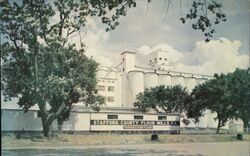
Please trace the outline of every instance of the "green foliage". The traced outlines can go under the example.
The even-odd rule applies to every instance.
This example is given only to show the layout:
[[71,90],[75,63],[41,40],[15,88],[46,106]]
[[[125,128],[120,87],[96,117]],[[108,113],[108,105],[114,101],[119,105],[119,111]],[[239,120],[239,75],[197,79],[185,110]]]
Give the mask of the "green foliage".
[[1,17],[0,30],[2,34],[6,34],[7,39],[12,41],[19,46],[19,42],[23,44],[30,44],[30,39],[37,39],[34,37],[40,36],[43,40],[47,40],[49,38],[53,38],[63,42],[65,44],[68,40],[69,36],[76,32],[86,25],[88,15],[89,16],[97,16],[101,19],[104,24],[107,24],[107,31],[115,29],[115,27],[119,25],[119,21],[118,21],[121,16],[125,16],[128,9],[136,6],[135,0],[114,0],[110,1],[96,0],[92,1],[86,0],[82,0],[78,1],[74,0],[58,0],[49,2],[37,0],[25,0],[17,2],[11,2],[6,0],[0,1],[1,10]]
[[[107,27],[106,31],[115,29],[119,24],[119,18],[126,15],[128,9],[136,6],[135,0],[60,0],[51,1],[31,0],[14,1],[2,0],[0,3],[0,27],[1,39],[5,38],[1,44],[1,70],[2,74],[1,81],[1,87],[6,100],[16,97],[20,98],[18,104],[26,111],[33,105],[38,104],[40,111],[39,113],[45,130],[45,135],[48,136],[51,124],[57,118],[65,120],[69,117],[69,111],[72,107],[72,103],[82,100],[87,104],[93,104],[93,108],[98,109],[98,105],[104,102],[104,98],[97,95],[95,88],[96,83],[95,74],[97,64],[93,61],[84,56],[84,45],[80,39],[81,45],[80,49],[76,49],[74,44],[69,44],[70,37],[84,27],[89,16],[98,16]],[[180,110],[182,108],[175,108],[169,110],[168,107],[160,106],[168,111]],[[45,105],[50,104],[49,110]]]
[[165,111],[165,113],[180,113],[186,111],[191,101],[191,98],[188,93],[186,88],[182,87],[178,85],[173,87],[165,86],[158,86],[147,89],[142,93],[139,93],[136,98],[136,101],[133,106],[143,109],[145,112],[146,108],[152,108],[158,112],[161,110]]
[[232,104],[229,98],[230,96],[230,91],[227,86],[228,83],[226,75],[222,74],[220,75],[215,75],[215,78],[204,83],[194,88],[193,93],[192,93],[194,97],[194,106],[197,109],[203,110],[208,109],[212,111],[217,113],[217,117],[215,119],[219,120],[218,121],[217,133],[219,133],[219,128],[225,125],[228,120],[233,118],[234,116],[234,111],[232,105]]
[[194,88],[192,93],[193,101],[192,108],[190,108],[191,112],[187,117],[192,117],[192,113],[198,112],[201,113],[205,110],[208,109],[212,111],[217,113],[217,117],[218,123],[217,132],[219,132],[219,128],[225,125],[229,119],[237,118],[241,118],[245,123],[249,122],[250,106],[249,102],[250,98],[250,80],[249,73],[245,70],[236,69],[235,73],[230,73],[226,75],[223,74],[219,75],[216,74],[214,79],[212,79],[203,84],[199,85]]
[[206,37],[206,42],[208,42],[213,36],[215,32],[215,30],[213,27],[213,26],[218,24],[221,22],[226,22],[226,16],[222,11],[222,3],[217,2],[214,0],[193,0],[192,6],[190,9],[188,14],[186,14],[186,16],[181,18],[182,23],[186,23],[187,20],[193,21],[192,24],[192,28],[195,30],[199,30],[203,32],[205,37]]
[[[60,106],[65,103],[65,110],[71,110],[72,104],[78,102],[81,98],[84,103],[91,105],[94,100],[90,101],[86,99],[90,98],[95,99],[97,92],[95,88],[96,82],[95,74],[97,69],[98,64],[94,61],[88,58],[82,53],[80,51],[76,50],[74,46],[64,47],[59,43],[55,41],[50,41],[46,46],[42,45],[39,46],[40,52],[38,59],[38,79],[39,83],[35,86],[34,82],[33,65],[33,53],[24,50],[22,55],[18,55],[17,51],[9,51],[9,56],[7,57],[13,60],[2,64],[2,68],[3,94],[7,97],[11,97],[16,96],[20,97],[18,104],[26,111],[35,104],[45,105],[47,102],[50,106],[49,113],[56,113]],[[14,54],[19,56],[15,58],[10,57]],[[36,87],[37,91],[34,91]]]
[[216,118],[219,122],[218,126],[219,128],[225,125],[225,123],[229,120],[227,119],[233,118],[234,112],[232,105],[233,105],[230,100],[230,91],[227,85],[228,83],[226,75],[222,74],[220,75],[215,75],[215,79],[210,80],[202,84],[195,87],[192,93],[192,94],[194,98],[193,106],[197,108],[194,109],[203,110],[209,109],[210,111],[218,113]]
[[236,69],[235,72],[231,73],[228,74],[228,79],[229,83],[228,86],[231,91],[230,100],[234,104],[233,106],[234,111],[235,109],[236,117],[237,117],[241,118],[244,122],[244,126],[249,126],[250,118],[250,75],[249,71],[250,69],[246,70],[242,69]]
[[85,25],[87,16],[92,16],[96,15],[100,8],[94,6],[102,6],[102,4],[109,4],[114,2],[97,1],[95,5],[93,1],[82,0],[80,1],[60,0],[48,2],[37,0],[33,1],[29,0],[17,1],[0,1],[1,10],[0,15],[0,29],[1,37],[5,38],[1,44],[1,70],[2,74],[1,81],[1,89],[7,101],[14,97],[19,97],[18,105],[26,111],[37,103],[40,109],[39,114],[42,120],[45,136],[51,135],[51,124],[56,119],[67,120],[73,104],[80,100],[98,110],[98,106],[104,102],[104,98],[97,94],[95,73],[98,64],[92,60],[87,58],[84,54],[84,44],[81,42],[81,49],[76,49],[74,44],[68,44],[70,35],[76,32]]

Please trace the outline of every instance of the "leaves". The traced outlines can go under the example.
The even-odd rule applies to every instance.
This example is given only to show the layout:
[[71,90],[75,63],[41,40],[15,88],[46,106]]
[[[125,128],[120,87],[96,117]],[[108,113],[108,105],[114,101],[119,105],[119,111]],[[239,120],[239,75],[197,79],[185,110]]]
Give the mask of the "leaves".
[[[1,88],[6,99],[11,99],[11,97],[19,97],[18,105],[26,111],[33,105],[38,104],[43,114],[50,113],[53,118],[58,115],[65,120],[69,117],[69,112],[72,108],[72,104],[78,102],[81,98],[83,99],[87,96],[94,98],[98,96],[95,88],[96,84],[95,72],[98,64],[84,55],[84,46],[79,50],[76,49],[74,44],[66,44],[70,35],[78,30],[85,25],[86,17],[91,13],[88,8],[90,2],[86,1],[81,2],[77,1],[59,0],[54,2],[54,4],[41,1],[21,1],[17,3],[13,3],[8,1],[1,1],[0,4],[4,9],[1,13],[0,20],[0,31],[5,39],[1,45],[1,50],[3,50],[1,57],[3,61],[1,70],[2,74],[1,81]],[[58,15],[60,16],[59,20],[51,21]],[[44,106],[50,104],[49,110]],[[102,100],[97,101],[102,105]],[[97,103],[94,103],[95,107],[98,107]],[[93,104],[86,101],[85,101],[89,105]],[[73,14],[72,10],[77,10]]]
[[[97,16],[101,17],[102,22],[107,25],[106,31],[114,30],[119,24],[119,20],[122,16],[126,16],[128,8],[136,7],[136,1],[134,0],[120,0],[104,1],[106,2],[101,1],[97,0],[99,1],[90,1],[91,8],[89,11],[92,17],[97,15]],[[109,12],[109,14],[106,13]]]
[[239,69],[236,69],[235,72],[231,73],[228,74],[228,79],[229,83],[228,86],[231,91],[230,96],[230,101],[235,104],[232,107],[232,109],[234,109],[237,117],[241,118],[244,122],[245,126],[249,125],[250,117],[250,75],[248,72],[249,68],[248,70]]
[[185,15],[187,16],[180,18],[180,19],[183,24],[188,20],[192,21],[192,28],[195,30],[201,30],[204,35],[206,39],[205,41],[208,42],[213,36],[215,32],[215,28],[214,30],[213,26],[220,23],[221,22],[226,22],[226,16],[222,11],[222,4],[217,2],[214,0],[209,1],[205,0],[199,1],[201,0],[194,0],[188,14]]
[[[236,69],[235,73],[230,73],[226,75],[222,74],[215,74],[214,79],[209,80],[205,83],[197,86],[193,89],[192,95],[194,100],[192,105],[194,112],[198,110],[203,110],[208,109],[212,111],[217,113],[217,118],[219,122],[218,128],[223,126],[230,119],[239,117],[246,121],[250,121],[250,106],[249,102],[250,88],[250,79],[249,75],[246,70],[242,70]],[[192,114],[188,115],[191,116]]]
[[187,106],[190,101],[190,97],[186,89],[187,88],[183,88],[180,86],[168,87],[170,86],[164,87],[166,86],[159,86],[148,89],[147,89],[142,93],[138,94],[136,98],[136,102],[134,104],[135,107],[137,107],[141,108],[145,110],[147,108],[152,108],[156,110],[157,111],[164,111],[167,113],[169,113],[184,112],[187,107]]

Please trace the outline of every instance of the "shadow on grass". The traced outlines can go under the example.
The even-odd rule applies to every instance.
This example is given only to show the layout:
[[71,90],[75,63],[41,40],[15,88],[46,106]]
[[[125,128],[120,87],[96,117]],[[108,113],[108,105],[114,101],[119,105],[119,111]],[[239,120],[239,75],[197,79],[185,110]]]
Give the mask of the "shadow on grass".
[[35,134],[37,135],[31,134],[23,134],[17,133],[19,134],[15,134],[15,138],[19,140],[20,139],[25,139],[33,141],[34,139],[34,141],[43,140],[44,138],[44,136],[43,135]]
[[56,141],[64,142],[68,142],[69,141],[61,136],[59,136],[56,134],[51,138],[44,137],[43,134],[39,134],[23,133],[14,133],[12,134],[2,134],[2,137],[5,137],[13,139],[22,140],[30,140],[32,142],[45,142],[53,140]]
[[90,155],[103,156],[117,156],[115,155],[123,156],[142,155],[142,156],[153,155],[175,156],[204,156],[198,153],[194,154],[189,154],[184,151],[166,150],[143,149],[116,149],[96,148],[92,148],[90,149],[23,149],[7,150],[3,150],[3,156],[7,155],[14,156],[31,156],[35,155],[40,156],[48,154],[50,155],[63,156],[69,155],[80,156]]

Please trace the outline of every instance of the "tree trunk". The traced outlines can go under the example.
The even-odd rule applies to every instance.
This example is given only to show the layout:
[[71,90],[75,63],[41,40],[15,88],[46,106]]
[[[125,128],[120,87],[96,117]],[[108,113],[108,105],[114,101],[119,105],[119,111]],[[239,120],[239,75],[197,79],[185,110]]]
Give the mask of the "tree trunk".
[[53,136],[53,131],[52,126],[53,120],[52,122],[48,122],[48,114],[47,114],[44,112],[41,116],[42,123],[43,129],[43,133],[45,137],[52,138]]
[[52,138],[53,137],[53,133],[52,124],[51,125],[47,124],[43,127],[43,132],[45,137]]
[[220,126],[221,122],[220,119],[217,126],[216,134],[219,134],[219,132],[221,125]]
[[58,126],[58,133],[62,133],[63,132],[62,128],[63,122],[64,121],[58,118],[57,120]]

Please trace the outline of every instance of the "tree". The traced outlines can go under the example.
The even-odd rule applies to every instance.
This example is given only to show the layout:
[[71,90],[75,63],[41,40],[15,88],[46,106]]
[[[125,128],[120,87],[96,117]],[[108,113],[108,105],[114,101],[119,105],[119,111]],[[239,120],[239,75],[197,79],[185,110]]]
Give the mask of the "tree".
[[[94,76],[91,70],[87,70],[90,74],[89,76],[84,67],[96,69],[96,65],[82,54],[84,51],[84,45],[81,41],[81,47],[77,51],[73,43],[69,43],[71,37],[81,30],[85,26],[88,16],[98,16],[103,23],[107,25],[106,31],[112,30],[119,25],[119,18],[126,15],[128,9],[136,6],[135,0],[98,0],[94,1],[90,0],[56,0],[51,2],[40,0],[35,0],[11,1],[4,0],[0,2],[0,27],[1,39],[5,38],[1,44],[1,57],[2,69],[1,67],[2,77],[1,86],[6,99],[10,99],[15,96],[19,98],[18,104],[26,111],[32,106],[36,104],[40,107],[39,115],[42,119],[45,136],[51,136],[51,124],[55,119],[66,120],[72,103],[78,101],[80,97],[89,86],[80,84],[89,82],[85,80],[86,76],[94,81]],[[72,80],[64,74],[72,72],[76,72],[80,70],[76,65],[67,67],[71,61],[75,61],[79,58],[86,63],[78,66],[84,68],[83,75]],[[52,107],[47,111],[46,104],[48,104]],[[90,95],[95,94],[95,91],[91,91]],[[71,83],[81,85],[77,87]],[[99,96],[97,99],[103,101]],[[212,8],[217,8],[215,4]],[[70,59],[68,55],[73,58]]]
[[226,22],[226,17],[225,12],[224,14],[222,10],[223,6],[222,3],[220,3],[214,0],[193,0],[192,2],[192,6],[186,16],[181,18],[182,23],[186,23],[187,20],[193,21],[192,24],[192,28],[195,30],[199,30],[203,32],[205,37],[206,37],[206,42],[209,42],[210,40],[213,36],[216,31],[215,30],[213,27],[213,26],[218,24],[221,22]]
[[214,119],[219,121],[218,122],[216,133],[218,134],[221,127],[225,126],[226,122],[230,119],[233,119],[235,116],[235,111],[233,105],[234,105],[232,101],[230,100],[231,92],[228,86],[229,82],[227,76],[223,74],[219,75],[215,74],[215,78],[207,81],[206,82],[195,87],[192,92],[193,100],[194,100],[192,105],[195,110],[205,110],[209,109],[210,110],[217,113],[217,117]]
[[[84,98],[83,97],[79,99],[79,102],[83,102],[86,106],[91,106],[91,108],[95,111],[99,111],[100,109],[100,107],[99,106],[105,103],[105,97],[102,96],[97,94],[97,91],[94,87],[93,90],[87,90],[86,94]],[[72,108],[72,104],[68,106],[70,107],[66,107],[63,111],[58,117],[57,119],[58,127],[58,131],[61,132],[62,132],[62,126],[64,122],[69,120],[70,114],[70,112]]]
[[[24,55],[19,55],[14,51],[10,54],[17,55],[15,59],[9,60],[6,57],[7,62],[2,64],[2,79],[5,98],[10,97],[19,97],[18,105],[26,111],[37,103],[39,107],[39,116],[42,120],[44,135],[47,136],[52,136],[52,131],[51,126],[54,120],[65,121],[69,116],[69,112],[72,108],[72,104],[82,100],[84,104],[90,102],[87,100],[91,97],[99,97],[95,88],[96,84],[96,80],[95,76],[98,64],[94,61],[88,58],[82,53],[76,49],[73,45],[66,48],[61,47],[61,44],[55,41],[50,41],[47,46],[40,45],[39,48],[41,52],[37,58],[39,66],[38,77],[39,83],[34,86],[34,82],[30,81],[34,78],[33,69],[33,54],[28,51],[22,51]],[[104,103],[103,98],[90,104],[94,106]]]
[[230,73],[227,75],[229,80],[228,86],[231,92],[230,99],[234,105],[233,104],[233,108],[236,112],[236,117],[237,117],[243,120],[245,128],[249,126],[250,118],[250,75],[249,71],[250,69],[246,70],[242,69],[237,69],[232,73]]
[[[69,112],[72,107],[72,103],[78,102],[82,98],[86,103],[90,102],[94,102],[95,108],[105,100],[101,97],[96,95],[96,91],[94,88],[96,83],[95,74],[97,65],[94,61],[87,58],[84,54],[84,45],[81,41],[81,48],[77,51],[75,45],[68,43],[71,35],[79,31],[85,25],[87,16],[102,16],[102,21],[113,29],[115,24],[114,21],[126,12],[125,9],[133,4],[132,0],[123,1],[117,4],[113,1],[93,1],[83,0],[79,1],[61,0],[57,0],[52,3],[38,0],[26,0],[22,1],[1,1],[0,28],[1,34],[5,38],[1,44],[1,61],[2,65],[1,72],[2,72],[1,83],[2,88],[5,99],[10,99],[13,97],[19,97],[19,106],[23,108],[25,112],[32,106],[36,104],[39,106],[39,115],[42,121],[44,136],[49,137],[53,136],[51,126],[54,120],[58,119],[61,123],[69,117]],[[113,7],[117,8],[112,21],[108,20],[103,15],[107,14],[102,10],[108,7],[111,11]],[[51,106],[48,109],[46,105]]]
[[191,98],[186,88],[184,88],[179,85],[171,87],[162,85],[158,86],[147,89],[142,93],[139,93],[136,97],[136,101],[133,106],[143,109],[145,112],[146,108],[151,108],[158,112],[162,110],[166,113],[181,113],[186,111],[191,101]]
[[250,78],[248,70],[240,69],[236,69],[235,72],[225,75],[223,74],[219,75],[215,74],[215,78],[206,82],[206,83],[199,85],[194,88],[192,93],[193,99],[193,103],[191,106],[188,116],[192,118],[192,113],[198,112],[202,114],[203,111],[207,109],[217,113],[217,117],[214,119],[218,120],[217,133],[219,133],[220,128],[226,124],[229,119],[239,118],[243,120],[245,126],[247,126],[250,120],[250,102],[249,104],[250,98]]

